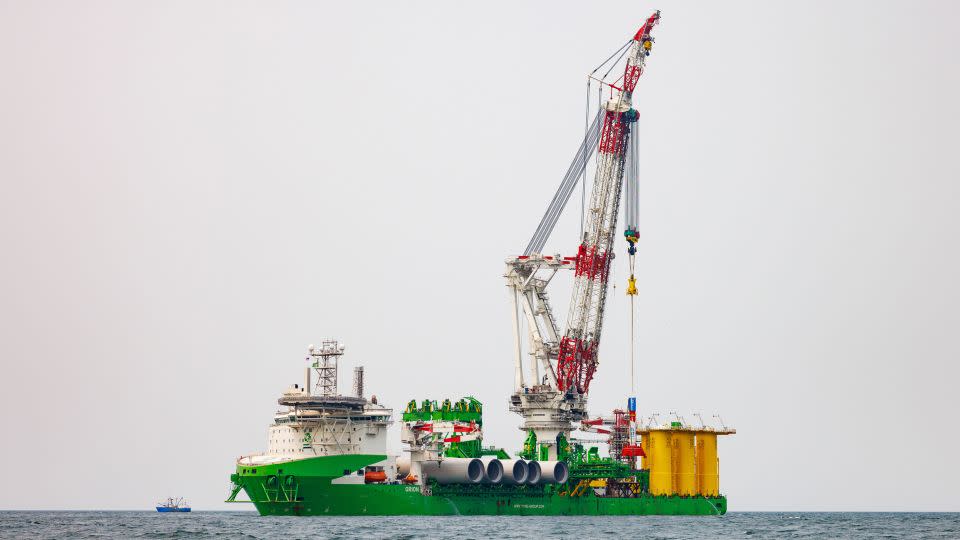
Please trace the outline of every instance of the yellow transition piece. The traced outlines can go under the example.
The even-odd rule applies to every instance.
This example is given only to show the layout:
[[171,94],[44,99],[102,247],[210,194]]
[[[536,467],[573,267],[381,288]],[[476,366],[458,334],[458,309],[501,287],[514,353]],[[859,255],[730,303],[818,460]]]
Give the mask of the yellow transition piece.
[[719,496],[719,464],[717,442],[718,435],[732,434],[737,431],[730,429],[719,430],[670,427],[644,429],[640,431],[641,445],[646,455],[642,460],[641,467],[650,471],[649,482],[649,492],[654,495],[711,496]]
[[677,431],[672,432],[673,493],[685,496],[697,495],[695,447],[695,440],[694,431]]
[[699,432],[697,435],[697,492],[705,496],[715,496],[719,495],[719,463],[717,445],[717,434],[708,432]]

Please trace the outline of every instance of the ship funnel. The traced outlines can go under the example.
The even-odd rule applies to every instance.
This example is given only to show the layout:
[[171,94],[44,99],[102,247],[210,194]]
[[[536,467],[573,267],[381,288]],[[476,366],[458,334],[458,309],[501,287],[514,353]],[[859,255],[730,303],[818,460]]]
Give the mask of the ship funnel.
[[566,463],[562,461],[544,461],[539,462],[541,473],[540,483],[556,483],[561,484],[566,482],[569,477],[569,469]]
[[476,484],[482,482],[485,477],[485,469],[484,464],[481,460],[474,458],[446,458],[441,461],[423,461],[422,468],[423,474],[441,484]]
[[522,460],[502,460],[501,463],[503,467],[503,484],[522,484],[526,482],[529,474],[529,468],[526,462]]
[[526,483],[531,484],[536,484],[540,482],[542,474],[541,468],[539,463],[535,461],[527,461],[525,462],[528,467],[528,475],[526,479]]
[[363,366],[358,366],[354,368],[353,388],[354,396],[358,398],[364,398],[364,370]]
[[495,457],[491,456],[485,456],[480,458],[485,466],[484,483],[500,483],[504,477],[504,468],[501,461]]

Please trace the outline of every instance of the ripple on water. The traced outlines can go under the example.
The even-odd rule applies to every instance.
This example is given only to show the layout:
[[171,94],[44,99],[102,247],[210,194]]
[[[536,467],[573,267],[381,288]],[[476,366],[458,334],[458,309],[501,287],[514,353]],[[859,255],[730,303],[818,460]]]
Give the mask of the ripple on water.
[[960,513],[733,513],[720,517],[643,516],[633,517],[502,517],[492,516],[470,517],[261,517],[252,512],[195,512],[187,514],[159,514],[155,512],[0,512],[0,538],[79,538],[83,539],[142,538],[225,538],[261,539],[280,538],[287,540],[302,538],[346,539],[365,538],[417,539],[421,538],[466,540],[478,538],[530,539],[535,538],[612,538],[628,536],[660,539],[743,538],[960,538]]

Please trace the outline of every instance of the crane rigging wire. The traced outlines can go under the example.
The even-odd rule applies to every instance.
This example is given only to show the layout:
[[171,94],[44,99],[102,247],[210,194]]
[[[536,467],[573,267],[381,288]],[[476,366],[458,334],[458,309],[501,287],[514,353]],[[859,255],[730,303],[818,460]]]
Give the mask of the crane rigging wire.
[[[587,85],[585,109],[585,139],[587,131],[587,122],[589,118],[590,102],[590,92],[595,73],[615,57],[617,58],[602,79],[604,79],[619,62],[628,50],[633,40],[627,40],[624,44],[599,65],[595,67],[587,77]],[[583,239],[586,215],[585,212],[586,190],[586,166],[581,177],[581,205],[580,228],[580,238]],[[598,87],[598,112],[601,106],[602,89]]]
[[[620,62],[623,57],[628,51],[627,46],[631,44],[633,40],[629,40],[624,46],[622,51],[617,59],[610,67],[600,80],[605,82],[607,77]],[[611,83],[605,83],[609,85]]]
[[620,62],[634,40],[628,40],[604,61],[593,69],[587,79],[587,103],[585,115],[585,131],[581,146],[562,181],[555,195],[544,214],[534,234],[524,251],[524,255],[541,252],[576,186],[577,182],[581,182],[581,201],[580,236],[583,236],[585,218],[586,188],[586,169],[599,141],[602,124],[602,88],[598,87],[598,110],[592,125],[589,121],[589,95],[594,75],[616,57],[616,59],[604,75],[604,80]]
[[629,39],[619,48],[593,70],[590,75],[592,76],[594,74],[605,65],[612,59],[619,54],[620,56],[617,60],[613,65],[615,66],[628,48],[632,44],[633,40]]
[[639,145],[638,122],[633,122],[626,149],[626,158],[624,179],[625,187],[624,216],[625,234],[628,244],[629,279],[626,293],[630,298],[630,395],[635,397],[635,362],[636,358],[635,315],[636,308],[635,301],[637,293],[635,275],[635,257],[636,251],[635,244],[638,238],[639,202]]
[[[582,240],[585,224],[585,212],[586,190],[586,167],[584,167],[581,176],[580,184],[581,186],[581,202],[580,225],[580,237]],[[590,76],[587,79],[585,107],[584,108],[584,141],[586,141],[589,129],[590,98],[591,82]]]
[[524,255],[541,252],[559,217],[567,203],[590,157],[596,149],[602,129],[603,123],[602,113],[598,112],[569,168],[552,200],[544,214],[533,236],[524,251]]

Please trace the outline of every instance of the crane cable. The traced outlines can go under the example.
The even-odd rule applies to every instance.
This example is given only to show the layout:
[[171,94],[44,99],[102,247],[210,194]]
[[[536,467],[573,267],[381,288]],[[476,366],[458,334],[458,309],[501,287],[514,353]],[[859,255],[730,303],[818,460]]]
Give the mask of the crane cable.
[[[605,60],[593,69],[587,77],[586,90],[585,125],[584,126],[584,141],[588,140],[590,109],[590,97],[591,89],[595,74],[612,60],[616,57],[616,59],[604,75],[600,80],[604,82],[610,73],[619,63],[628,50],[633,40],[631,39],[626,42]],[[586,163],[581,173],[581,205],[580,228],[580,237],[582,242],[585,226],[586,182]],[[598,117],[602,106],[602,86],[598,85]]]
[[[627,293],[630,299],[630,396],[635,396],[635,353],[636,344],[635,333],[635,302],[636,294]],[[633,281],[634,271],[634,265],[635,255],[629,254],[629,262],[631,281]]]
[[[613,86],[605,80],[617,66],[630,49],[633,40],[631,38],[592,71],[587,78],[584,136],[584,144],[589,139],[590,95],[594,76],[600,69],[609,64],[609,68],[599,79],[597,99],[597,117],[595,121],[599,120],[603,109],[603,84]],[[636,347],[635,328],[635,297],[637,293],[634,274],[635,264],[635,252],[636,232],[630,231],[634,234],[626,234],[630,245],[629,254],[629,261],[630,277],[628,281],[627,295],[630,296],[630,395],[635,396],[635,351]],[[580,231],[581,241],[585,240],[583,236],[585,228],[586,211],[586,162],[580,172],[581,178],[581,204]],[[632,156],[633,161],[630,174],[636,176],[636,150],[634,146]],[[629,136],[635,141],[637,135],[634,128]],[[634,178],[627,178],[628,182],[637,180]],[[615,58],[617,59],[610,63]]]
[[[585,132],[581,146],[562,181],[558,190],[543,216],[534,234],[523,253],[525,256],[541,252],[556,223],[574,191],[577,181],[581,181],[581,205],[580,230],[581,242],[585,228],[586,184],[586,169],[599,141],[603,125],[604,116],[602,108],[602,85],[612,86],[604,80],[629,50],[634,40],[630,39],[593,70],[587,78],[587,94]],[[599,82],[598,87],[598,102],[597,113],[591,125],[590,120],[590,98],[591,84],[595,80],[594,75],[616,57],[616,59]]]

